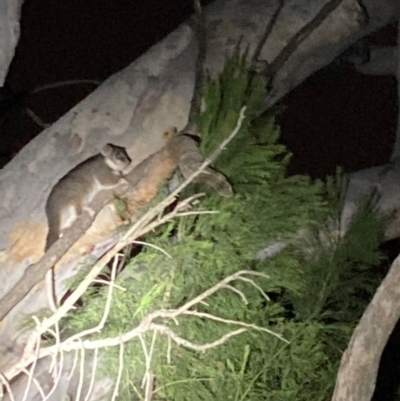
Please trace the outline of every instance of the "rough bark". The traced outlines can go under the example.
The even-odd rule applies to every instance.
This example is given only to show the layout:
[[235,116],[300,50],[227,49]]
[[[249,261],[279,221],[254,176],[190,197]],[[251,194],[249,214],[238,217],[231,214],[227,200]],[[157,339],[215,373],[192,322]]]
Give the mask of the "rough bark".
[[[53,185],[73,167],[95,153],[107,142],[126,147],[135,167],[153,155],[159,154],[165,146],[165,133],[176,127],[180,131],[186,124],[193,90],[197,45],[191,29],[186,25],[182,25],[164,40],[152,48],[133,64],[107,80],[102,86],[53,125],[44,131],[15,157],[0,173],[0,245],[0,299],[4,297],[24,274],[27,267],[42,257],[47,228],[44,212],[45,201]],[[232,54],[239,41],[243,49],[248,48],[250,58],[255,49],[260,48],[259,60],[272,64],[288,43],[293,44],[281,58],[280,64],[273,77],[271,90],[265,103],[266,108],[273,104],[315,71],[326,65],[356,40],[392,21],[400,7],[396,0],[365,1],[363,9],[356,0],[328,1],[291,0],[286,2],[266,43],[259,47],[269,20],[277,8],[278,1],[248,0],[218,0],[206,9],[207,41],[207,54],[206,65],[212,75],[216,75],[223,68],[225,57]],[[0,323],[0,341],[1,347],[0,372],[8,370],[19,360],[29,332],[19,333],[19,321],[20,315],[33,313],[48,305],[43,284],[38,284]],[[176,165],[177,161],[167,155],[165,159],[160,158],[156,176],[143,172],[144,186],[135,192],[144,201],[149,200],[157,186]],[[73,273],[82,253],[76,252],[73,259],[56,265],[57,280],[61,290],[62,281]],[[104,242],[112,235],[112,229],[103,227],[95,242],[98,252],[104,252]],[[328,16],[319,21],[313,19],[327,3],[335,4]],[[299,31],[306,32],[308,26],[313,26],[309,32],[296,36]]]

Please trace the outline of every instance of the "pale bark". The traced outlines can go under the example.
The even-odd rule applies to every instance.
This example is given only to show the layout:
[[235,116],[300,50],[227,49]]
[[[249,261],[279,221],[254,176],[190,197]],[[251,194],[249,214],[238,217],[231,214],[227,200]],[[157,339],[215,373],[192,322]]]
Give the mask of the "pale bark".
[[13,58],[20,34],[20,16],[23,0],[2,0],[0,8],[0,82],[0,86],[3,86],[8,70],[10,64]]
[[365,311],[353,334],[347,349],[343,355],[333,396],[331,401],[370,401],[373,396],[381,355],[389,337],[395,326],[400,316],[400,255],[393,263],[389,272],[381,284],[368,307]]
[[[53,185],[74,166],[94,154],[107,142],[126,147],[135,167],[164,147],[165,133],[173,127],[181,129],[186,125],[193,88],[197,43],[189,27],[183,24],[164,40],[152,48],[130,66],[107,80],[104,84],[53,125],[44,131],[17,155],[0,173],[0,242],[2,246],[0,252],[0,300],[18,282],[28,265],[36,262],[42,255],[47,229],[44,207],[46,199]],[[336,9],[301,41],[296,42],[276,73],[272,82],[272,88],[265,103],[266,107],[273,104],[315,71],[329,63],[352,43],[393,20],[400,6],[396,0],[365,1],[363,9],[356,0],[344,0]],[[222,68],[226,57],[232,54],[239,40],[243,49],[248,47],[250,56],[257,47],[271,16],[276,9],[278,1],[250,0],[218,0],[206,9],[207,35],[207,55],[206,66],[214,77]],[[306,27],[327,1],[287,0],[273,30],[262,47],[258,59],[271,62],[276,58],[299,30]],[[32,313],[48,305],[45,288],[41,283],[0,323],[0,342],[1,346],[0,371],[6,371],[18,361],[29,333],[19,333],[19,316]],[[56,267],[57,283],[61,291],[63,281],[72,274],[79,260]]]

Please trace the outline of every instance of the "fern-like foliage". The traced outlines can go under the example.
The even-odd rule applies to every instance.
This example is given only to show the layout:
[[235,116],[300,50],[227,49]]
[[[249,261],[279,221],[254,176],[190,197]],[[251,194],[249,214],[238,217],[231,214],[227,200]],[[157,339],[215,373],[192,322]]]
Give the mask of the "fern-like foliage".
[[[236,55],[226,62],[226,66],[220,77],[215,80],[208,78],[204,84],[205,112],[197,118],[202,138],[201,149],[206,156],[229,134],[235,125],[242,106],[247,105],[247,117],[239,133],[213,166],[226,175],[234,187],[235,195],[227,200],[211,192],[201,202],[199,210],[217,210],[219,214],[188,216],[165,225],[147,240],[171,256],[145,246],[142,252],[129,262],[117,281],[126,291],[116,289],[106,327],[92,338],[115,336],[133,329],[150,311],[178,308],[230,275],[244,269],[265,275],[248,281],[234,281],[191,309],[229,320],[256,325],[282,334],[290,343],[260,330],[248,330],[203,353],[170,343],[161,333],[147,332],[142,338],[146,345],[154,344],[150,368],[156,379],[152,400],[195,401],[223,400],[244,401],[291,401],[328,400],[334,384],[335,375],[342,351],[356,321],[377,284],[369,268],[380,260],[376,250],[379,240],[379,223],[372,213],[359,214],[344,239],[337,235],[330,225],[325,227],[320,224],[329,218],[329,197],[323,196],[331,187],[302,176],[287,177],[285,168],[291,155],[278,143],[279,129],[272,115],[257,118],[265,95],[265,81],[247,70],[243,56]],[[157,323],[166,325],[181,337],[197,344],[211,343],[238,327],[203,317],[182,314],[175,322],[160,319]],[[123,378],[118,400],[140,400],[140,381],[146,369],[142,343],[136,338],[125,345]],[[83,298],[84,307],[63,322],[70,334],[98,324],[104,308],[105,291],[97,290]],[[279,254],[263,261],[254,260],[254,255],[266,242],[293,238],[300,228],[309,230],[308,240],[296,241]],[[118,349],[111,348],[100,352],[104,374],[116,378],[118,367]],[[199,188],[193,185],[185,190],[183,196],[195,193]]]
[[[318,318],[328,322],[354,323],[360,318],[365,306],[365,302],[371,298],[381,278],[374,266],[378,266],[382,261],[382,256],[377,250],[377,245],[383,240],[384,222],[383,217],[376,213],[370,199],[360,199],[358,210],[347,233],[341,233],[338,228],[340,224],[338,214],[333,212],[342,210],[339,197],[340,177],[335,178],[328,179],[326,187],[326,198],[332,205],[331,212],[327,217],[324,223],[319,222],[297,243],[295,252],[303,262],[307,288],[299,298],[295,296],[291,299],[299,319],[313,319]],[[304,252],[308,249],[314,252]]]

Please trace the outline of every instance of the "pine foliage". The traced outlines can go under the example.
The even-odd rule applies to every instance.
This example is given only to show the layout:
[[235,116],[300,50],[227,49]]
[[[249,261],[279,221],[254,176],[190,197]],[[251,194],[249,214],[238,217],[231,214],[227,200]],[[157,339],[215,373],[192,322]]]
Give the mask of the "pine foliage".
[[[258,290],[250,282],[236,280],[191,309],[233,321],[239,321],[265,328],[282,335],[289,343],[265,331],[250,329],[204,352],[197,351],[168,342],[166,335],[149,333],[142,337],[147,346],[154,344],[150,370],[155,374],[155,390],[152,400],[195,401],[223,400],[244,401],[328,400],[331,393],[340,357],[355,324],[377,284],[370,267],[380,261],[377,250],[381,225],[370,209],[358,214],[349,233],[343,238],[322,223],[329,218],[329,187],[303,176],[287,177],[285,171],[290,155],[278,141],[279,129],[272,115],[255,119],[265,96],[265,80],[248,72],[243,57],[235,56],[226,62],[226,68],[217,80],[208,78],[204,85],[205,110],[198,121],[202,135],[201,149],[206,156],[228,135],[235,125],[241,107],[247,105],[246,119],[238,135],[213,166],[225,174],[233,185],[235,195],[227,200],[211,192],[200,201],[199,210],[215,210],[219,213],[185,217],[165,225],[147,240],[170,255],[145,246],[140,254],[131,260],[115,281],[127,291],[116,288],[106,328],[91,338],[115,336],[132,329],[151,311],[179,307],[230,275],[244,269],[266,275],[251,278],[258,286]],[[177,322],[158,321],[167,325],[182,338],[197,344],[210,343],[238,327],[203,317],[186,315],[177,317]],[[119,400],[140,400],[140,381],[146,369],[141,340],[134,338],[124,348],[124,368]],[[70,334],[97,325],[103,312],[106,295],[101,289],[95,289],[83,299],[84,306],[64,322]],[[293,239],[300,228],[310,233],[304,238],[294,242],[281,253],[263,261],[253,259],[255,253],[269,241]],[[100,350],[105,375],[116,377],[118,366],[118,348]],[[193,186],[185,190],[184,196],[207,188]]]

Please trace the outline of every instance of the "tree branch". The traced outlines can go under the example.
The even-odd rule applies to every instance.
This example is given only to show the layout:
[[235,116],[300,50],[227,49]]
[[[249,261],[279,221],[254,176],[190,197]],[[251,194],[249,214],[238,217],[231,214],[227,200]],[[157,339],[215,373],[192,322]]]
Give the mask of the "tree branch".
[[[94,217],[84,212],[56,243],[49,249],[39,262],[26,269],[22,277],[4,297],[0,301],[0,321],[4,319],[9,312],[32,290],[35,285],[44,280],[46,274],[67,252],[92,225]],[[125,177],[130,187],[128,188],[122,186],[116,190],[116,195],[122,198],[126,195],[129,188],[136,187],[140,189],[135,193],[136,207],[149,200],[154,196],[158,186],[172,171],[177,165],[180,156],[184,149],[185,141],[176,140],[172,143],[174,151],[168,151],[162,150],[144,160],[133,170]],[[92,201],[91,208],[97,215],[113,198],[113,194],[106,191],[101,193]],[[157,166],[165,169],[162,175],[157,170]],[[154,191],[149,190],[150,186]],[[139,195],[140,200],[136,200]],[[151,181],[144,185],[147,181]]]
[[275,58],[269,67],[265,72],[269,77],[273,77],[276,73],[296,50],[300,44],[302,42],[317,28],[323,23],[326,19],[344,0],[331,0],[326,4],[324,5],[314,18],[301,29],[292,37],[288,43],[282,50],[279,55]]
[[392,265],[389,271],[362,317],[352,336],[348,347],[342,357],[332,401],[367,401],[371,400],[375,387],[380,358],[388,339],[400,316],[400,256],[398,256]]

